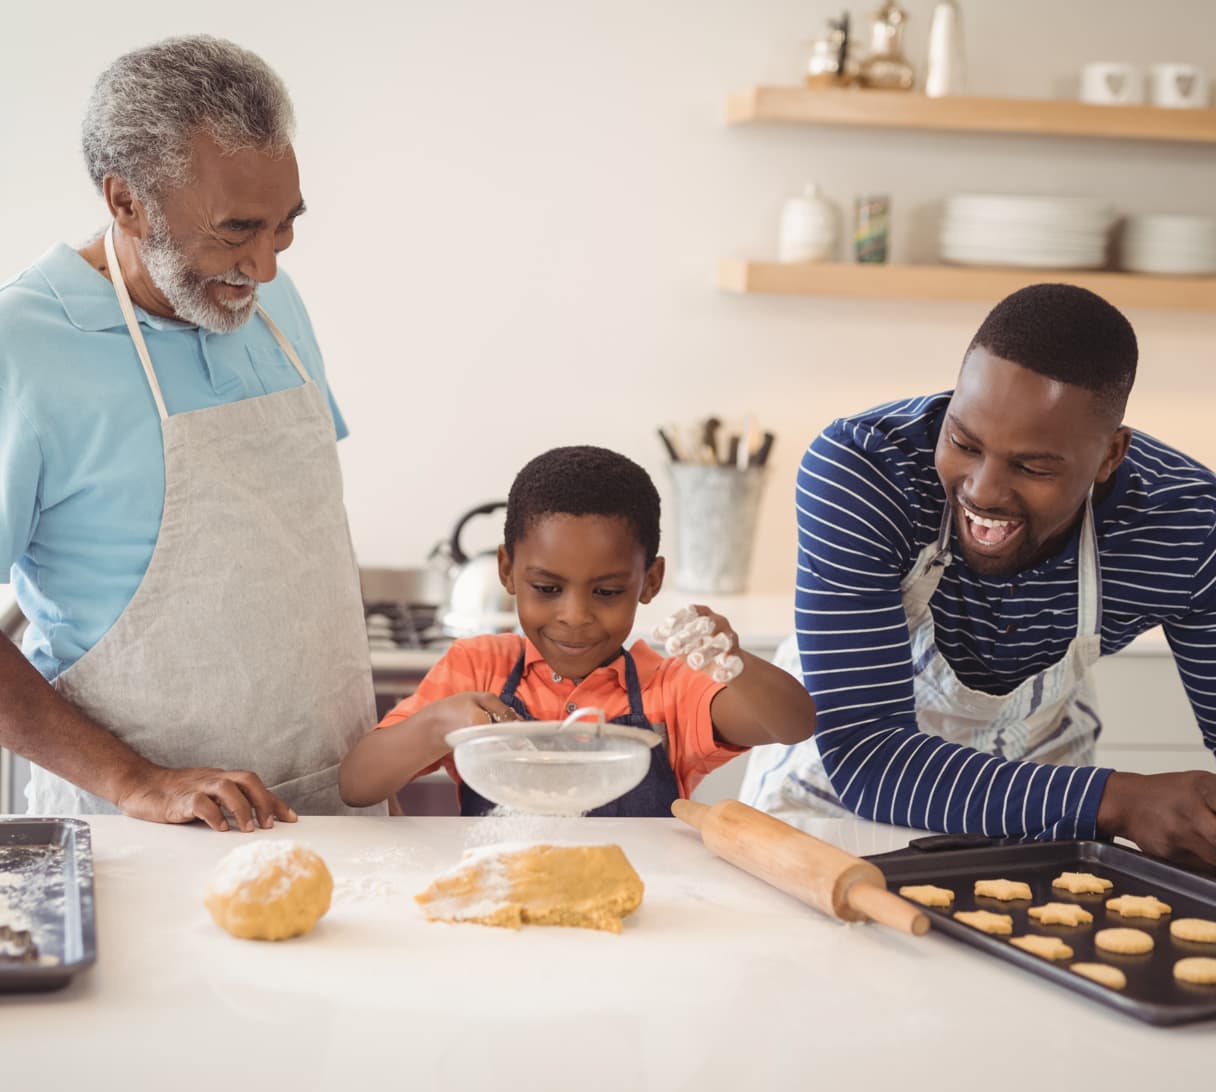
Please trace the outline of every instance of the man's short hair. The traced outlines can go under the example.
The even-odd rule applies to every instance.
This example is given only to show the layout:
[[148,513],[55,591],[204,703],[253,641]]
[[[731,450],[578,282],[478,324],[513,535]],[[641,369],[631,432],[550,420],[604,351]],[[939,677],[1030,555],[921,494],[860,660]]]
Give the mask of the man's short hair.
[[230,42],[203,35],[167,39],[121,56],[100,75],[89,98],[82,127],[82,147],[89,175],[100,194],[107,173],[123,177],[137,195],[146,200],[160,198],[166,190],[190,182],[191,141],[199,132],[207,133],[226,154],[250,148],[285,153],[294,133],[294,114],[283,82],[260,57]]
[[1104,408],[1121,420],[1135,377],[1138,354],[1136,335],[1124,314],[1095,293],[1075,285],[1046,283],[1027,286],[1006,297],[991,310],[968,347],[968,354],[976,347],[1057,381],[1083,388],[1096,395]]
[[517,475],[509,491],[504,531],[505,548],[512,558],[515,545],[536,521],[548,515],[595,515],[619,518],[627,524],[644,550],[647,568],[652,565],[658,555],[660,530],[660,499],[652,480],[644,469],[625,456],[603,448],[591,446],[569,446],[551,449],[529,461]]

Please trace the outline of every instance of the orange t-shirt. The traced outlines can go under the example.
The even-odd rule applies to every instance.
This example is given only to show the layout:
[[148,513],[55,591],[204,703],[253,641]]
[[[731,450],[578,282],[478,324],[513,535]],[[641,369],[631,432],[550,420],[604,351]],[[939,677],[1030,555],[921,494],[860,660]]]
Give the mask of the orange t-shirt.
[[[525,655],[525,668],[515,693],[536,720],[562,720],[575,709],[586,706],[601,707],[609,721],[630,712],[623,655],[578,681],[555,674],[531,642],[516,634],[499,634],[457,640],[431,669],[413,694],[397,704],[383,719],[378,728],[404,721],[429,703],[466,691],[501,692],[522,650]],[[666,725],[667,751],[682,796],[688,797],[703,777],[746,749],[716,741],[710,711],[711,700],[723,686],[679,659],[663,657],[640,639],[629,650],[635,662],[645,715],[652,725]],[[460,781],[450,753],[418,776],[442,766],[456,782]]]

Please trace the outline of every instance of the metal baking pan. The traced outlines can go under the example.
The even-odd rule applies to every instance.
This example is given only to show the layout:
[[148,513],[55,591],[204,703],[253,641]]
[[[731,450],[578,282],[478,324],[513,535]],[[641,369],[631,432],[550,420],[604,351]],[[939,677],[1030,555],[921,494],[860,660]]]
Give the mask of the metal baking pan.
[[90,827],[84,821],[70,818],[0,818],[0,993],[55,990],[66,985],[76,973],[94,964],[96,956],[93,868]]
[[[867,858],[882,870],[892,891],[906,884],[933,884],[954,890],[955,904],[947,908],[922,908],[932,916],[933,927],[980,949],[1136,1018],[1160,1025],[1216,1018],[1216,985],[1200,986],[1177,982],[1172,975],[1175,960],[1192,955],[1216,956],[1216,945],[1183,942],[1170,936],[1169,921],[1190,916],[1216,920],[1216,879],[1204,877],[1117,845],[1093,841],[993,843],[987,839],[969,840],[968,836],[936,836],[914,840],[910,848]],[[1054,962],[1012,946],[1005,937],[986,934],[952,918],[953,911],[983,909],[1012,915],[1014,937],[1031,933],[1058,937],[1075,951],[1072,959]],[[1134,957],[1096,950],[1092,937],[1098,929],[1121,926],[1141,929],[1154,936],[1154,951]],[[1051,901],[1080,904],[1094,915],[1093,924],[1074,927],[1040,924],[1027,916],[1028,907]],[[1124,918],[1105,907],[1106,898],[1124,894],[1156,896],[1171,906],[1172,913],[1160,919]],[[1115,886],[1105,895],[1072,895],[1050,884],[1063,871],[1091,872],[1111,880]],[[1000,878],[1027,882],[1034,899],[1006,902],[973,896],[975,880]],[[1119,967],[1127,977],[1127,987],[1116,991],[1067,969],[1074,962],[1103,962]]]

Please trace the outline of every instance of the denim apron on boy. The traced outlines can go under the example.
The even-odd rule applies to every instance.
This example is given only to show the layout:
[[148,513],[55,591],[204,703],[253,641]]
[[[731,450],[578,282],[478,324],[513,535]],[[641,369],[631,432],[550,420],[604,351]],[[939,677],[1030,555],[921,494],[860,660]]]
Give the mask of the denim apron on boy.
[[[1076,634],[1059,662],[1026,679],[1007,695],[993,695],[971,688],[961,682],[938,648],[929,603],[952,556],[949,549],[952,527],[951,505],[946,506],[937,540],[924,548],[900,586],[909,626],[917,726],[925,733],[1006,760],[1058,765],[1090,765],[1100,725],[1090,670],[1101,655],[1100,613],[1101,595],[1097,540],[1091,501],[1087,499],[1078,545],[1078,620]],[[769,745],[753,750],[739,796],[755,806],[794,823],[807,816],[836,817],[850,815],[833,790],[814,739],[793,746]],[[792,662],[786,669],[800,676],[796,646],[790,638]]]
[[[645,777],[639,784],[619,798],[586,813],[591,816],[606,817],[671,817],[671,803],[680,797],[677,779],[668,759],[666,747],[661,743],[650,749],[650,767]],[[657,730],[645,716],[639,681],[634,660],[627,650],[622,648],[630,712],[608,722],[653,732]],[[499,696],[500,700],[525,720],[536,720],[516,693],[525,668],[525,654],[521,652]],[[459,790],[462,816],[481,816],[491,811],[495,805],[478,794],[467,784],[462,783]]]
[[[165,489],[161,526],[148,567],[128,606],[102,638],[53,683],[60,695],[149,761],[171,768],[206,767],[252,770],[299,814],[386,814],[385,805],[356,810],[341,803],[337,786],[338,763],[376,720],[369,654],[357,571],[343,503],[333,424],[325,399],[283,334],[259,307],[257,312],[303,381],[297,388],[169,416],[115,253],[110,227],[104,241],[114,289],[162,422]],[[26,793],[32,814],[115,813],[115,806],[36,766]]]

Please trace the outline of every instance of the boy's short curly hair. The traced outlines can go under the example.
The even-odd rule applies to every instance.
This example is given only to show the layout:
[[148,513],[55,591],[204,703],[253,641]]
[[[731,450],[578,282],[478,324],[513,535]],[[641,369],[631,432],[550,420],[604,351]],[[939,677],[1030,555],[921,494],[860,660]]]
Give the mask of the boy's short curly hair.
[[1044,282],[1020,289],[999,302],[984,320],[968,348],[968,353],[978,346],[999,357],[1057,381],[1082,388],[1094,394],[1103,407],[1121,419],[1135,377],[1138,355],[1137,338],[1127,318],[1109,302],[1091,291],[1074,285]]
[[647,567],[653,564],[658,555],[660,532],[660,498],[651,478],[643,468],[623,455],[600,447],[582,445],[554,448],[532,459],[518,473],[509,491],[504,530],[505,546],[508,556],[513,558],[515,545],[538,519],[552,514],[597,515],[620,518],[628,524],[645,553]]

